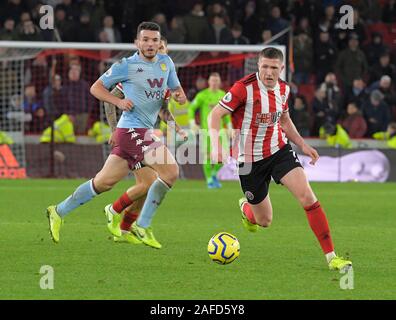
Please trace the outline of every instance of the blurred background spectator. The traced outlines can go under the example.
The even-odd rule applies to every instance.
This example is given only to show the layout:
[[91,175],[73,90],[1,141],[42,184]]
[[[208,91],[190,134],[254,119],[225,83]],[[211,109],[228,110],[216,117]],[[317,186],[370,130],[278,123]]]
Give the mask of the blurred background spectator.
[[[387,121],[396,121],[396,26],[396,0],[374,1],[328,1],[208,0],[141,0],[131,1],[115,0],[111,1],[97,0],[2,0],[0,4],[0,40],[54,41],[73,42],[131,43],[134,39],[137,25],[142,21],[153,20],[159,24],[169,43],[192,44],[255,44],[286,45],[286,57],[292,68],[285,70],[291,77],[293,90],[298,93],[295,104],[291,110],[302,131],[306,134],[305,115],[309,114],[308,128],[312,129],[311,134],[317,135],[319,128],[325,120],[333,123],[356,122],[363,115],[368,126],[366,137],[370,136],[371,132],[385,126]],[[35,87],[37,101],[29,105],[30,110],[42,100],[43,111],[48,115],[49,93],[53,94],[52,99],[63,102],[74,113],[82,114],[76,121],[80,133],[86,131],[82,120],[90,111],[88,84],[92,79],[81,79],[81,68],[90,70],[91,75],[99,70],[97,64],[89,65],[80,62],[78,67],[70,67],[65,56],[66,70],[57,70],[57,77],[53,82],[51,91],[47,80],[43,83],[38,83],[36,74],[49,72],[43,56],[26,65],[25,82]],[[40,30],[40,8],[44,3],[55,7],[55,30]],[[343,29],[340,25],[340,7],[343,3],[353,5],[353,30]],[[190,82],[189,92],[193,92],[206,84],[199,71]],[[354,135],[355,125],[345,125],[351,137],[361,135],[360,131]],[[276,35],[290,26],[292,31],[274,39]],[[224,83],[226,87],[233,78],[229,72]],[[196,79],[198,88],[193,87]]]
[[368,126],[367,131],[367,137],[371,137],[375,132],[386,131],[388,125],[390,121],[390,113],[389,108],[383,100],[383,95],[379,90],[375,90],[370,93],[370,98],[363,106],[363,114]]
[[350,102],[347,106],[346,112],[346,116],[342,119],[341,123],[342,127],[346,130],[350,138],[363,138],[367,130],[367,125],[365,120],[361,112],[357,106],[354,102]]
[[310,118],[309,113],[307,109],[307,105],[304,97],[302,96],[297,95],[294,100],[294,102],[292,106],[292,108],[290,108],[290,115],[299,133],[304,137],[306,137],[310,135]]

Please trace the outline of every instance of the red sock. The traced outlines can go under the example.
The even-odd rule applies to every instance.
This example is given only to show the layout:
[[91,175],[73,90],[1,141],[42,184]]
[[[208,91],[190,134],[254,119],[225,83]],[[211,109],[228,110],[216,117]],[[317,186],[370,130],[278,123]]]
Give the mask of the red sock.
[[251,223],[256,224],[256,220],[255,218],[252,210],[249,203],[247,202],[246,201],[242,207],[242,209],[244,213],[247,218]]
[[131,225],[132,225],[134,221],[136,221],[140,213],[134,212],[125,211],[125,212],[120,225],[120,229],[124,231],[130,231]]
[[131,205],[133,201],[130,199],[126,191],[120,198],[113,203],[112,207],[115,212],[120,213],[126,208],[130,205]]
[[323,251],[326,254],[334,251],[334,246],[332,240],[328,223],[325,213],[321,207],[319,201],[318,201],[310,206],[304,208],[306,212],[309,223],[311,228],[319,241]]

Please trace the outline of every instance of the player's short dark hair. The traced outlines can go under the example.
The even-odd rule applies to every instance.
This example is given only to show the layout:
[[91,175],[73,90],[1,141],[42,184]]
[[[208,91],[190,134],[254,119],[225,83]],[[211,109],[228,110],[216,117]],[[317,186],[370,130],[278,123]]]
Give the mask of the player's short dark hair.
[[259,57],[260,58],[262,57],[270,59],[278,59],[283,62],[284,57],[282,51],[276,48],[272,47],[267,47],[260,52]]
[[137,35],[139,35],[142,30],[146,30],[157,31],[160,33],[161,33],[161,29],[159,25],[157,23],[153,22],[149,22],[143,21],[138,26],[137,31]]
[[169,44],[168,43],[168,41],[166,37],[162,35],[161,34],[161,39],[159,40],[164,41],[165,45]]

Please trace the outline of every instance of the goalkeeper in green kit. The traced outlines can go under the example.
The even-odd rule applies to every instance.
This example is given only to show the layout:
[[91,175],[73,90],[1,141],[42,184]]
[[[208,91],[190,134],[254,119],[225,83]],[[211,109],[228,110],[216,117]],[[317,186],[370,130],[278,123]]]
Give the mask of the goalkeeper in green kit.
[[[211,111],[223,97],[226,93],[221,88],[221,78],[218,72],[214,72],[209,75],[208,82],[208,88],[198,92],[189,107],[188,113],[190,125],[190,128],[195,135],[198,131],[200,129],[208,130],[208,116]],[[218,179],[217,174],[223,164],[211,164],[210,156],[211,152],[211,147],[209,134],[207,131],[207,137],[204,141],[204,145],[202,150],[206,151],[205,159],[203,165],[203,170],[206,180],[208,188],[212,189],[222,187]],[[223,120],[222,127],[227,129],[228,134],[232,130],[231,118],[228,114]],[[220,134],[223,142],[223,148],[228,149],[228,139],[227,134],[224,134],[224,129],[222,134]],[[199,110],[200,120],[200,126],[197,125],[195,121],[195,114],[197,110]]]

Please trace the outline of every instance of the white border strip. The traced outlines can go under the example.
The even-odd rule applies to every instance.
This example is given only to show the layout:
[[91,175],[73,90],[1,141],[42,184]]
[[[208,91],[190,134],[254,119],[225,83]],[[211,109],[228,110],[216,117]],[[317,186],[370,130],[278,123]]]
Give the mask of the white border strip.
[[[39,49],[73,49],[96,50],[136,50],[136,46],[131,43],[116,43],[112,44],[106,43],[91,43],[69,42],[54,42],[32,41],[0,41],[0,48],[16,48]],[[269,45],[213,45],[205,44],[207,45],[189,44],[169,44],[168,47],[170,51],[204,51],[209,52],[213,51],[240,52],[259,52]],[[272,46],[281,49],[285,47],[281,45]]]

